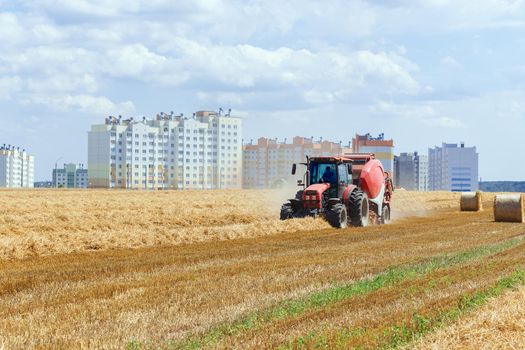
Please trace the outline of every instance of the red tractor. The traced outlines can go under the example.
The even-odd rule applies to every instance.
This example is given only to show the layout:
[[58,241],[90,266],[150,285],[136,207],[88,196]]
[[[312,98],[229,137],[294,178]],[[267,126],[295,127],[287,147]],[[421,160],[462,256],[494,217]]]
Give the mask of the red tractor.
[[[307,158],[307,163],[301,163],[307,167],[303,180],[299,180],[298,185],[303,187],[303,190],[298,191],[295,198],[282,205],[280,216],[281,220],[310,216],[312,217],[323,216],[335,228],[345,228],[349,225],[365,227],[370,223],[385,224],[390,221],[391,201],[393,190],[392,181],[388,173],[384,171],[382,164],[373,154],[350,154],[339,157],[321,157]],[[297,165],[293,163],[292,174],[296,173]]]

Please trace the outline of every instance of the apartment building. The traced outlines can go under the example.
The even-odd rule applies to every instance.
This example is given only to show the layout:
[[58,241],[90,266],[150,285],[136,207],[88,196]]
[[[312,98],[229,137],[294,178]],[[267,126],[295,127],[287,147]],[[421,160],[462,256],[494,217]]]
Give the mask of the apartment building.
[[374,137],[369,133],[362,135],[356,134],[352,141],[352,152],[357,153],[374,153],[376,158],[381,161],[385,171],[389,172],[395,178],[394,169],[394,142],[392,139],[388,140],[385,139],[384,133],[380,133],[378,137]]
[[223,115],[222,110],[218,112],[208,111],[198,111],[190,118],[170,113],[161,113],[151,120],[143,117],[138,120],[111,116],[106,119],[104,124],[92,126],[88,134],[88,169],[89,187],[96,188],[157,189],[197,189],[242,188],[242,119],[231,116],[231,111]]
[[459,192],[468,191],[475,191],[479,189],[478,176],[478,169],[479,155],[476,150],[476,147],[465,147],[465,143],[457,144],[451,144],[443,143],[441,147],[436,147],[429,150],[429,190],[439,190]]
[[428,156],[418,154],[418,152],[412,153],[402,153],[398,156],[394,157],[395,186],[397,187],[401,187],[407,190],[418,191],[428,191]]
[[88,188],[88,170],[84,169],[84,165],[82,164],[77,165],[73,163],[68,164],[64,164],[64,167],[60,169],[53,169],[52,176],[52,181],[53,187],[60,188]]
[[21,148],[3,144],[0,148],[0,187],[11,188],[32,188],[34,185],[34,157],[28,154],[24,149],[20,150]]
[[319,140],[315,142],[312,138],[306,138],[297,136],[293,138],[292,143],[287,143],[287,139],[279,143],[277,139],[259,138],[256,144],[252,142],[243,146],[243,188],[268,188],[285,185],[294,185],[298,179],[301,179],[305,169],[300,167],[296,176],[291,176],[291,168],[293,163],[302,163],[306,161],[306,156],[339,156],[345,153],[351,152],[350,146],[345,147],[340,143]]

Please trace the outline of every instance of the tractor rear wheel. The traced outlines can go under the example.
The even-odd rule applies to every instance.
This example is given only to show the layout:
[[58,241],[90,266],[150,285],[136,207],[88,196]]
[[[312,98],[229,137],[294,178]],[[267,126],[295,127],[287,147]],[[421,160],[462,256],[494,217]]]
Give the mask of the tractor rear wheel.
[[337,228],[346,228],[348,224],[347,210],[345,205],[340,203],[332,206],[327,210],[326,214],[326,218],[328,222],[332,227]]
[[386,224],[390,223],[391,218],[390,207],[387,205],[383,205],[382,212],[381,220],[381,224]]
[[362,227],[368,226],[369,220],[369,204],[367,194],[360,190],[355,190],[350,194],[349,198],[349,202],[350,218],[352,222],[353,226]]
[[293,209],[291,204],[289,203],[287,203],[282,205],[280,213],[280,218],[281,220],[285,220],[289,219],[293,217]]

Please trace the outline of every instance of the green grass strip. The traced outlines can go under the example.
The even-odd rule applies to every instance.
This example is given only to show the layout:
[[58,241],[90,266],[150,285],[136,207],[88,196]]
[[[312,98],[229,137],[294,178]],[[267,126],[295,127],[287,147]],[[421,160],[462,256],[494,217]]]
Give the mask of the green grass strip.
[[[417,313],[413,314],[410,321],[406,323],[392,326],[384,331],[383,335],[375,339],[376,343],[382,344],[377,348],[382,349],[395,349],[408,345],[426,334],[456,321],[467,312],[477,309],[483,305],[491,298],[496,297],[502,294],[506,291],[521,285],[525,285],[525,270],[520,269],[505,277],[499,280],[491,287],[462,297],[456,306],[430,317]],[[308,334],[280,346],[279,350],[295,349],[299,350],[306,349],[347,349],[350,341],[358,337],[366,336],[367,330],[362,328],[347,328],[338,330],[335,337],[328,337],[327,333],[323,331],[313,331]]]
[[[472,260],[496,254],[519,244],[524,241],[524,237],[519,237],[500,243],[476,248],[468,251],[451,254],[440,255],[423,261],[419,263],[390,268],[372,278],[366,279],[343,285],[335,285],[322,291],[316,292],[306,297],[296,300],[284,301],[271,308],[250,314],[232,323],[226,323],[218,325],[205,334],[199,337],[192,337],[176,344],[171,341],[166,343],[165,349],[175,349],[192,350],[217,345],[222,339],[247,331],[256,329],[273,321],[300,315],[308,311],[315,310],[357,296],[368,294],[381,288],[394,285],[402,281],[416,278],[438,269],[465,263]],[[143,349],[149,347],[134,340],[128,344],[128,349]]]
[[508,276],[498,280],[496,284],[487,289],[479,291],[473,294],[463,296],[456,306],[433,317],[423,316],[425,315],[414,314],[409,324],[395,326],[385,333],[387,341],[382,349],[395,349],[408,344],[428,333],[458,320],[464,314],[469,311],[477,309],[486,303],[491,298],[499,296],[508,290],[525,284],[525,270],[519,269]]

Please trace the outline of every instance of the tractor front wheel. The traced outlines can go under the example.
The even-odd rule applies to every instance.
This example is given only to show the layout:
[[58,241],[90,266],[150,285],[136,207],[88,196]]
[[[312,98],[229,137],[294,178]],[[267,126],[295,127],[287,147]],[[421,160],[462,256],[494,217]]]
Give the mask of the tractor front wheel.
[[369,220],[369,204],[367,194],[360,190],[355,190],[350,194],[349,199],[350,218],[352,222],[353,226],[362,227],[368,226]]
[[327,210],[326,214],[326,218],[328,222],[332,227],[337,228],[346,228],[348,224],[347,210],[344,204],[339,203],[332,206]]
[[289,219],[293,217],[293,209],[291,204],[287,203],[282,205],[280,213],[280,218],[281,220],[285,220]]

